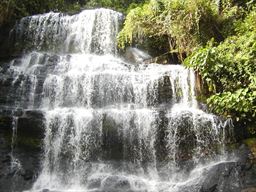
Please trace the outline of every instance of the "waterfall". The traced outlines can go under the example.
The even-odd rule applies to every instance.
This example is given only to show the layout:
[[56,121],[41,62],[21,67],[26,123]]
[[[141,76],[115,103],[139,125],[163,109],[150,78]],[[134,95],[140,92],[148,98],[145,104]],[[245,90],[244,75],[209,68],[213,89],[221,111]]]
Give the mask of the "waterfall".
[[11,147],[11,151],[10,155],[11,159],[11,164],[10,168],[13,172],[13,170],[16,171],[20,169],[21,169],[21,165],[19,161],[15,156],[14,154],[14,150],[16,142],[17,136],[18,119],[18,117],[13,114],[12,127],[12,134]]
[[[195,192],[200,191],[200,183],[204,174],[210,167],[219,162],[226,161],[223,147],[230,131],[228,126],[218,117],[200,109],[200,103],[196,101],[195,78],[193,71],[185,68],[181,65],[139,64],[130,63],[119,57],[116,45],[116,37],[122,17],[120,13],[105,9],[87,10],[71,16],[60,13],[50,13],[23,18],[14,28],[11,35],[16,43],[16,49],[21,45],[25,46],[23,57],[12,60],[6,73],[12,78],[12,84],[5,101],[8,105],[26,110],[39,110],[43,112],[45,120],[43,147],[44,151],[41,162],[41,170],[31,191],[41,191],[46,188],[52,191],[115,191],[182,192],[186,191]],[[16,95],[20,95],[19,99],[11,99]]]
[[47,51],[49,50],[60,53],[85,53],[108,54],[117,54],[116,43],[116,39],[115,37],[118,32],[119,23],[122,18],[122,14],[112,11],[107,12],[103,9],[98,9],[96,10],[90,10],[84,11],[79,14],[71,16],[60,13],[55,13],[51,12],[46,14],[27,17],[23,18],[15,27],[12,32],[12,37],[15,41],[17,48],[21,44],[23,50],[25,44],[27,50],[36,49],[36,50]]

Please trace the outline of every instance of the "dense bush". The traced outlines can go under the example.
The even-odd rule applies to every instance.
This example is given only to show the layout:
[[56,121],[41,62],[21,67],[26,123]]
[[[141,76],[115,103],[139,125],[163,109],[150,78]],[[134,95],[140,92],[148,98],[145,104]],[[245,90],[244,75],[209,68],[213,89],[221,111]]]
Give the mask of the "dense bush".
[[145,38],[154,36],[163,37],[168,36],[170,48],[170,51],[179,53],[180,59],[182,59],[184,54],[189,54],[199,47],[206,44],[209,39],[214,38],[218,40],[222,40],[222,35],[220,34],[216,4],[210,1],[200,0],[187,0],[183,1],[177,0],[152,0],[142,5],[131,10],[127,16],[123,30],[119,33],[119,46],[124,47],[128,44],[139,43]]
[[206,45],[213,37],[216,42],[220,42],[229,36],[234,34],[237,22],[246,16],[246,11],[255,4],[254,0],[247,0],[243,1],[235,0],[208,0],[210,1],[200,0],[150,0],[144,4],[130,10],[126,18],[123,30],[119,33],[119,46],[123,48],[128,45],[135,44],[139,45],[145,43],[148,38],[155,37],[159,39],[166,39],[168,36],[169,51],[174,53],[178,53],[181,61],[188,55],[198,48]]
[[114,9],[121,12],[125,13],[129,7],[135,7],[139,4],[145,2],[145,0],[90,0],[83,4],[87,7],[104,7]]
[[238,119],[245,119],[251,121],[256,118],[256,11],[252,10],[244,19],[237,21],[234,35],[226,38],[224,42],[219,44],[213,45],[212,44],[200,49],[187,58],[185,62],[187,66],[192,67],[196,70],[199,71],[209,88],[210,96],[207,101],[212,110],[222,115],[235,117]]
[[256,119],[256,10],[256,0],[214,0],[210,1],[200,0],[151,0],[131,10],[127,16],[123,29],[119,34],[119,46],[123,48],[128,45],[135,44],[142,44],[149,38],[156,37],[160,39],[168,39],[169,49],[170,52],[178,53],[181,62],[189,55],[185,62],[188,67],[193,67],[201,75],[208,90],[204,93],[204,97],[210,107],[214,112],[240,120],[252,121]]
[[30,15],[47,12],[52,10],[53,11],[63,10],[67,7],[64,0],[43,0],[45,1],[39,0],[21,0],[23,1],[17,0],[2,0],[0,4],[0,25],[2,24],[21,17],[25,16]]

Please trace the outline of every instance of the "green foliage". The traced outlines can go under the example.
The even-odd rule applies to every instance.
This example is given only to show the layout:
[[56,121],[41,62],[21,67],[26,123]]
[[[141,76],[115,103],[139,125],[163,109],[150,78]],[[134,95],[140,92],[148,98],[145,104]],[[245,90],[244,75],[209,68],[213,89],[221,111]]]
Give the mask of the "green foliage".
[[208,1],[202,0],[151,0],[146,3],[130,10],[128,14],[123,28],[118,37],[119,46],[122,48],[132,44],[145,44],[148,39],[152,38],[165,40],[169,45],[169,51],[172,53],[178,53],[181,62],[186,55],[191,55],[184,61],[188,67],[192,67],[200,73],[208,89],[206,95],[208,104],[212,110],[219,114],[234,117],[238,120],[243,119],[250,121],[256,118],[256,18],[256,1],[252,0],[247,0],[243,1],[237,0]]
[[218,32],[216,26],[218,25],[216,21],[217,14],[213,8],[212,10],[211,1],[193,0],[188,0],[186,1],[173,1],[173,3],[169,3],[169,8],[170,10],[167,16],[170,21],[169,26],[169,33],[171,37],[174,41],[172,48],[176,46],[179,52],[184,52],[188,54],[190,53],[198,47],[205,44],[207,41],[213,37],[218,38],[217,36]]
[[[251,27],[255,26],[255,16],[252,15],[256,13],[251,10],[255,9],[256,4],[256,0],[242,0],[244,1],[236,0],[226,0],[225,7],[223,8],[222,15],[219,19],[219,23],[221,23],[220,28],[222,34],[224,38],[226,38],[235,34],[237,34],[238,30],[239,30],[243,33],[247,28],[249,26],[244,26],[243,24],[247,25],[251,25]],[[254,18],[254,23],[253,21]]]
[[246,88],[243,88],[239,89],[234,92],[225,92],[213,95],[207,101],[209,105],[216,113],[221,114],[232,117],[235,117],[237,121],[238,120],[246,118],[248,120],[247,118],[255,118],[256,112],[255,99],[256,101],[256,92],[250,89]]
[[131,10],[127,16],[123,30],[119,33],[119,45],[122,49],[127,45],[134,43],[140,42],[147,38],[156,36],[161,37],[168,36],[170,48],[170,51],[179,53],[181,60],[184,54],[188,54],[199,47],[206,44],[209,39],[214,38],[222,41],[222,37],[218,28],[218,18],[216,7],[217,6],[210,1],[200,0],[152,0]]
[[[189,55],[198,48],[206,45],[212,38],[217,42],[221,42],[227,37],[235,34],[238,27],[244,19],[247,14],[247,11],[252,9],[255,4],[255,0],[238,1],[240,0],[221,0],[223,1],[211,0],[207,1],[203,0],[149,0],[149,1],[130,10],[128,14],[123,29],[118,36],[119,47],[123,48],[132,44],[144,44],[149,38],[156,37],[159,39],[164,39],[168,36],[169,51],[173,53],[178,53],[181,61],[183,61],[184,56]],[[251,20],[254,21],[251,26],[255,26],[255,19],[252,15]]]
[[0,25],[4,23],[9,21],[11,19],[16,19],[25,16],[41,13],[47,12],[52,10],[53,11],[63,10],[66,9],[65,1],[63,0],[43,0],[45,1],[37,0],[21,0],[23,1],[17,0],[3,0],[0,4]]
[[247,14],[244,20],[239,20],[236,24],[236,29],[235,29],[238,34],[242,34],[246,31],[252,31],[256,32],[256,6],[251,9],[253,10],[248,13],[250,14]]
[[237,120],[244,119],[249,120],[256,119],[256,40],[256,12],[255,9],[249,12],[245,18],[235,24],[236,28],[234,29],[235,35],[226,38],[224,42],[219,44],[210,43],[205,47],[198,50],[185,60],[185,64],[189,67],[192,67],[199,72],[209,87],[210,96],[207,101],[212,110],[222,115],[236,117]]
[[91,0],[84,4],[87,7],[105,7],[117,10],[117,11],[124,12],[124,14],[131,5],[131,7],[135,7],[139,4],[144,2],[144,0]]
[[251,139],[246,139],[244,142],[249,148],[251,152],[251,155],[254,157],[250,157],[256,159],[256,138],[249,138]]
[[[143,41],[144,36],[145,37],[152,37],[166,34],[166,32],[160,30],[164,27],[162,27],[162,22],[155,23],[160,12],[162,11],[159,5],[158,1],[154,0],[149,2],[130,10],[129,14],[128,14],[124,24],[124,26],[118,37],[119,47],[123,48],[128,44],[132,44],[134,40],[135,41]],[[158,33],[155,32],[157,31]]]

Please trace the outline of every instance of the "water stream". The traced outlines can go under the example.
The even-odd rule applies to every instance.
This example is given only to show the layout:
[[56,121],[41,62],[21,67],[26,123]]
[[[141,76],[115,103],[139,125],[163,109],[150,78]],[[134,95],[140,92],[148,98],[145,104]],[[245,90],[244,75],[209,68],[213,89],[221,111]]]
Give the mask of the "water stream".
[[13,37],[18,44],[26,45],[25,53],[22,58],[12,61],[11,66],[8,72],[13,78],[13,92],[19,95],[18,108],[40,110],[44,113],[45,121],[45,137],[43,142],[44,152],[41,162],[41,171],[31,191],[41,191],[45,189],[52,191],[70,191],[145,192],[195,192],[199,191],[203,175],[212,166],[221,162],[231,160],[226,158],[224,149],[230,126],[214,115],[201,110],[196,98],[194,72],[179,65],[143,64],[134,64],[126,61],[118,56],[116,41],[116,37],[122,17],[120,13],[106,9],[85,10],[78,14],[70,16],[59,13],[51,13],[23,18],[12,31]]

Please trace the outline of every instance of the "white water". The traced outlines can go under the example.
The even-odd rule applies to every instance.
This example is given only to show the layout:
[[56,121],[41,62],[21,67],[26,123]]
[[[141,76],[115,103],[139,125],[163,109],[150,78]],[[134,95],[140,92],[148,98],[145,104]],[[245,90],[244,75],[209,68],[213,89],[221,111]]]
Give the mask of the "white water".
[[51,12],[43,15],[39,15],[23,18],[17,25],[13,31],[13,35],[18,43],[29,43],[28,48],[35,48],[38,50],[50,50],[62,53],[69,53],[73,52],[86,53],[109,54],[107,53],[115,54],[117,53],[115,37],[118,31],[119,22],[121,21],[122,15],[114,11],[102,9],[98,9],[96,10],[90,10],[84,11],[79,14],[71,16],[60,13],[55,13]]
[[17,138],[17,133],[18,129],[17,131],[18,125],[18,117],[14,115],[13,114],[12,127],[12,134],[11,147],[11,151],[10,155],[11,159],[10,169],[11,171],[15,171],[16,173],[16,171],[21,169],[22,167],[20,162],[18,158],[15,157],[15,147],[17,140],[16,142]]
[[113,11],[102,9],[85,11],[72,17],[57,13],[51,13],[22,19],[14,30],[17,40],[26,42],[30,41],[29,48],[36,50],[25,55],[17,64],[13,62],[9,71],[14,77],[13,84],[19,84],[17,91],[23,99],[18,103],[20,107],[39,109],[45,113],[45,127],[44,150],[42,161],[42,169],[31,191],[40,191],[44,189],[55,191],[143,191],[183,192],[187,191],[194,192],[199,191],[204,174],[212,165],[225,161],[222,149],[226,138],[225,134],[227,126],[223,126],[218,118],[199,109],[196,99],[194,72],[179,65],[142,64],[138,65],[128,63],[117,57],[116,36],[121,15]]

